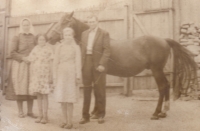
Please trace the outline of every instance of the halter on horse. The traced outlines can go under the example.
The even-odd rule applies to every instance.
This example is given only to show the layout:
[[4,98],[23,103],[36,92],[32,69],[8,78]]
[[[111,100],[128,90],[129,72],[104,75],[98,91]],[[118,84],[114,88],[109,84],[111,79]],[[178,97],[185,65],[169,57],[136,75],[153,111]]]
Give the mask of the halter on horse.
[[[186,93],[190,82],[194,82],[194,78],[191,77],[196,77],[196,70],[197,66],[191,56],[193,54],[177,42],[171,39],[165,39],[157,37],[151,36],[142,36],[137,38],[120,41],[110,40],[111,50],[111,56],[108,63],[108,69],[107,74],[123,77],[132,77],[143,71],[145,69],[150,69],[152,72],[158,86],[159,92],[159,98],[157,106],[155,111],[151,119],[157,119],[160,117],[166,117],[166,113],[169,109],[169,98],[170,96],[169,91],[170,87],[165,75],[163,69],[167,61],[171,48],[173,49],[175,70],[174,73],[174,99],[178,99],[182,93]],[[81,33],[90,27],[86,24],[73,17],[73,13],[69,14],[65,14],[57,24],[53,30],[51,30],[49,37],[49,43],[54,44],[59,41],[60,41],[61,37],[62,31],[65,27],[70,27],[74,29],[76,35],[75,36],[76,41],[79,43],[81,39]],[[165,98],[165,106],[162,112],[162,105]]]

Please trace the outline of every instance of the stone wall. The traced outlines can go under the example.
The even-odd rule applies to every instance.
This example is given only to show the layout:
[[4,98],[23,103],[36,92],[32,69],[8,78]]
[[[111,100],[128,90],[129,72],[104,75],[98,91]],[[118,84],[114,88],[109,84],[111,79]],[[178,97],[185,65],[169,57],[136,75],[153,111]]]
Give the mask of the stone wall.
[[[188,22],[184,22],[186,23],[182,23],[180,30],[180,40],[179,40],[181,45],[182,45],[192,52],[194,55],[194,59],[195,61],[198,65],[197,76],[200,77],[200,69],[199,71],[200,67],[200,23]],[[193,88],[189,88],[192,90],[189,90],[191,96],[195,97],[196,96],[200,93],[196,91],[200,90],[199,89],[199,88],[196,84],[195,86],[191,83],[192,84],[191,87]],[[199,87],[200,85],[200,78],[197,78],[198,82]]]
[[194,59],[198,64],[200,68],[200,23],[186,22],[188,23],[183,23],[180,30],[180,41],[181,45],[182,45],[188,49],[195,55]]

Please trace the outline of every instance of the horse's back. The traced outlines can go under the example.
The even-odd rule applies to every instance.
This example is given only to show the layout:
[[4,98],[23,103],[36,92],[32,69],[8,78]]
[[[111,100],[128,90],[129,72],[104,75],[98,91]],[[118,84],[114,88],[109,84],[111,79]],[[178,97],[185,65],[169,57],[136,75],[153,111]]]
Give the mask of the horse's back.
[[[148,57],[148,61],[149,61],[151,65],[155,65],[155,64],[159,66],[161,66],[162,63],[163,68],[167,60],[168,56],[170,53],[170,47],[166,40],[163,38],[152,36],[144,36],[140,38],[137,39],[146,39],[146,41],[143,45],[146,53]],[[133,42],[134,44],[134,41]]]
[[150,46],[154,46],[154,48],[158,48],[161,49],[161,48],[165,50],[168,49],[170,49],[170,47],[166,40],[165,39],[165,38],[158,37],[149,35],[144,35],[146,36],[141,36],[136,38],[130,39],[132,40],[132,44],[135,45],[135,44],[139,44],[143,46],[148,46],[146,45]]
[[133,40],[133,45],[137,44],[139,43],[144,50],[145,52],[145,54],[148,60],[148,64],[151,66],[155,66],[156,65],[162,68],[163,68],[167,61],[167,59],[170,53],[170,47],[166,40],[163,38],[152,36],[141,36],[143,37],[139,37]]
[[111,51],[112,51],[111,55],[111,59],[109,62],[109,66],[108,73],[112,75],[127,76],[133,76],[141,72],[142,70],[151,68],[152,65],[156,65],[164,67],[165,64],[170,51],[170,47],[166,41],[162,38],[151,36],[142,36],[133,39],[117,41],[111,41]]

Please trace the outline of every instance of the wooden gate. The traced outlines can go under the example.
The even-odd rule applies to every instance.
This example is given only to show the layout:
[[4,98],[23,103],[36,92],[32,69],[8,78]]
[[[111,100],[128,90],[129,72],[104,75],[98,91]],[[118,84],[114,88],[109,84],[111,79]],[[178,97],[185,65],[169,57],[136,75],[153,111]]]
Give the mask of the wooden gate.
[[[98,11],[98,9],[95,13],[99,16],[100,26],[100,28],[107,30],[110,34],[111,38],[118,40],[123,39],[127,39],[127,35],[127,8],[125,7],[121,9]],[[2,65],[4,77],[2,77],[2,82],[3,80],[2,86],[4,87],[5,85],[4,81],[5,82],[8,77],[9,72],[11,63],[9,59],[5,58],[10,55],[10,49],[12,42],[11,43],[13,36],[14,36],[18,34],[19,28],[19,24],[21,20],[21,19],[25,18],[24,16],[20,17],[9,17],[6,24],[7,25],[5,31],[6,29],[5,41],[3,45],[2,50],[4,51],[3,62],[4,64]],[[56,22],[59,20],[64,13],[55,13],[51,14],[44,14],[38,15],[26,16],[26,18],[28,18],[31,20],[37,33],[45,33],[51,24],[51,23]],[[118,86],[123,86],[123,79],[119,77],[111,76],[109,75],[107,78],[107,86],[115,87]],[[89,11],[78,11],[74,13],[74,17],[75,17],[83,21],[85,21],[87,16],[92,12]]]
[[[132,0],[132,2],[133,16],[134,14],[138,17],[136,18],[132,17],[133,21],[132,28],[132,37],[136,37],[144,35],[145,30],[149,35],[157,36],[165,38],[172,38],[173,40],[173,23],[172,0],[148,0],[148,2],[145,0]],[[152,71],[146,70],[144,71],[133,78],[131,83],[132,85],[132,89],[150,89],[158,87],[152,75]],[[169,58],[167,63],[164,69],[164,71],[170,83],[172,83],[173,59],[172,54]],[[140,23],[137,22],[137,19],[138,19]],[[143,25],[142,26],[142,27],[139,26]]]
[[3,89],[3,83],[4,81],[3,82],[4,76],[3,71],[4,57],[4,47],[5,43],[4,45],[5,41],[5,25],[6,27],[5,22],[5,12],[3,11],[4,12],[0,12],[0,76],[1,80],[0,81],[1,85],[1,89]]
[[[141,30],[141,25],[152,35],[163,37],[167,37],[172,38],[173,34],[172,26],[173,28],[172,9],[172,0],[148,0],[148,4],[145,0],[126,0],[130,2],[123,5],[122,7],[120,3],[120,8],[100,10],[93,10],[92,12],[95,13],[99,16],[100,23],[100,27],[106,30],[110,33],[111,38],[118,40],[136,37],[143,35],[142,28]],[[9,56],[10,50],[11,40],[18,32],[20,20],[25,17],[9,17],[3,20],[5,26],[0,25],[0,29],[4,30],[2,49],[3,53],[2,58],[2,62],[1,66],[3,70],[2,80],[2,87],[5,86],[4,82],[7,78],[9,72],[10,64],[9,60],[6,61],[6,56]],[[64,13],[55,13],[51,14],[44,14],[28,16],[26,17],[32,20],[34,26],[37,33],[45,33],[50,25],[50,24],[59,20]],[[129,84],[125,84],[125,87],[132,86],[131,90],[134,89],[140,89],[153,88],[157,87],[153,78],[152,73],[148,71],[145,71],[133,78]],[[124,86],[124,80],[123,78],[111,76],[109,75],[107,78],[107,86]],[[92,11],[75,11],[74,16],[80,20],[85,21],[87,17]],[[173,79],[171,74],[172,70],[172,59],[169,60],[165,68],[165,72],[169,80]],[[137,16],[139,23],[134,20],[136,20],[133,14]],[[128,91],[124,88],[126,93]]]

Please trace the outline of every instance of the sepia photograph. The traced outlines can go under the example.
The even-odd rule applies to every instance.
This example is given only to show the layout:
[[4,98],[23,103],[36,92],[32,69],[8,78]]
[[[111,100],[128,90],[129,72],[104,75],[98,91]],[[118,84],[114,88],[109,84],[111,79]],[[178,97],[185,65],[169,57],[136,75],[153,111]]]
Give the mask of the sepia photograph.
[[0,131],[200,131],[200,126],[200,17],[200,0],[0,0]]

